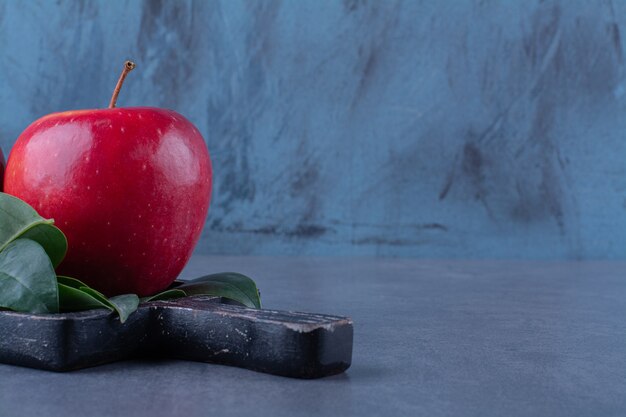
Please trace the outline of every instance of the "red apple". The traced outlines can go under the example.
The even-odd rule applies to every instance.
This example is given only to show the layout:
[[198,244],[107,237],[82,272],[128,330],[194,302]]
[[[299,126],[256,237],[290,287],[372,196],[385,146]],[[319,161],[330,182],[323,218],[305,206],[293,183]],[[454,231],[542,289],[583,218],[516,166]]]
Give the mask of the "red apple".
[[131,293],[146,296],[167,288],[179,274],[189,259],[201,233],[207,214],[212,186],[212,169],[208,151],[200,132],[192,123],[174,111],[148,107],[116,108],[115,102],[125,75],[135,64],[127,63],[111,101],[110,108],[72,111],[50,114],[34,122],[20,135],[9,156],[4,184],[5,192],[20,198],[34,207],[43,217],[55,219],[55,224],[66,234],[69,246],[67,256],[58,269],[59,274],[75,277],[108,295]]
[[4,191],[3,190],[3,181],[6,163],[4,155],[1,148],[0,149],[0,192]]

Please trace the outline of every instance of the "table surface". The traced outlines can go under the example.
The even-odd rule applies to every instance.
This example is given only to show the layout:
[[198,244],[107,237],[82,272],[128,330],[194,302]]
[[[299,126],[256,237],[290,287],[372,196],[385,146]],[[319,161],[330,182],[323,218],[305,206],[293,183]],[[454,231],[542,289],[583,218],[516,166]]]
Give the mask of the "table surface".
[[572,262],[568,263],[483,261],[436,261],[375,259],[223,257],[194,257],[183,274],[184,279],[226,270],[247,273],[258,281],[266,308],[329,313],[352,316],[355,330],[353,364],[346,373],[318,380],[294,380],[231,367],[171,360],[128,361],[62,374],[4,365],[0,365],[0,416],[209,416],[219,411],[219,416],[392,415],[557,416],[626,415],[626,262]]

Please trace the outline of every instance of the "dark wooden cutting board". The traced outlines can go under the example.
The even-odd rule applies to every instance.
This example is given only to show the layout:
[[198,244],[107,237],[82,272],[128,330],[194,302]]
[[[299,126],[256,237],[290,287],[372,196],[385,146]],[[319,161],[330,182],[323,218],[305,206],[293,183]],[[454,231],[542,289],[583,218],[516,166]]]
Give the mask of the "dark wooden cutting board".
[[338,316],[247,308],[228,304],[218,297],[195,296],[166,301],[145,302],[122,325],[116,315],[105,309],[56,314],[30,314],[0,311],[0,362],[10,364],[56,371],[69,371],[131,358],[151,356],[159,356],[241,367],[257,371],[297,378],[317,378],[343,372],[351,365],[353,330],[351,319]]

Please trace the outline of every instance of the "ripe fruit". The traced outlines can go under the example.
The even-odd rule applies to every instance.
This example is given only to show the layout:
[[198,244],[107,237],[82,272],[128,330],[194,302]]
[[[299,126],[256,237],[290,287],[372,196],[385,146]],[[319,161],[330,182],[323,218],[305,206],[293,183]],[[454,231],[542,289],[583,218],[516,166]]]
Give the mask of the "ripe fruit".
[[0,192],[4,191],[3,190],[3,180],[5,168],[6,164],[4,155],[1,148],[0,149]]
[[167,288],[186,264],[200,235],[207,214],[211,192],[212,170],[208,150],[200,133],[192,123],[174,111],[150,107],[116,108],[115,104],[123,79],[135,65],[127,61],[108,109],[68,111],[45,116],[31,124],[19,137],[9,156],[4,183],[4,191],[28,202],[44,217],[55,219],[55,224],[67,235],[69,247],[67,255],[57,273],[77,278],[108,295],[131,293],[146,296]]

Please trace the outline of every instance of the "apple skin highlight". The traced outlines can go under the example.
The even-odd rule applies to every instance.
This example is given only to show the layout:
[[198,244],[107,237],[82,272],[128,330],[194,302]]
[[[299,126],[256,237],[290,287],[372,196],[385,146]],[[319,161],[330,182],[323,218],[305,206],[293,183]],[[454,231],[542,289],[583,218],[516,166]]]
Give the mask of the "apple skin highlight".
[[32,206],[44,217],[54,219],[56,224],[67,236],[69,247],[67,255],[57,270],[59,274],[78,278],[109,296],[131,292],[144,297],[165,289],[174,281],[188,261],[199,238],[208,212],[212,185],[212,166],[206,145],[198,129],[180,114],[169,110],[146,107],[70,111],[52,114],[35,121],[20,135],[9,156],[4,179],[4,191],[23,200]]

